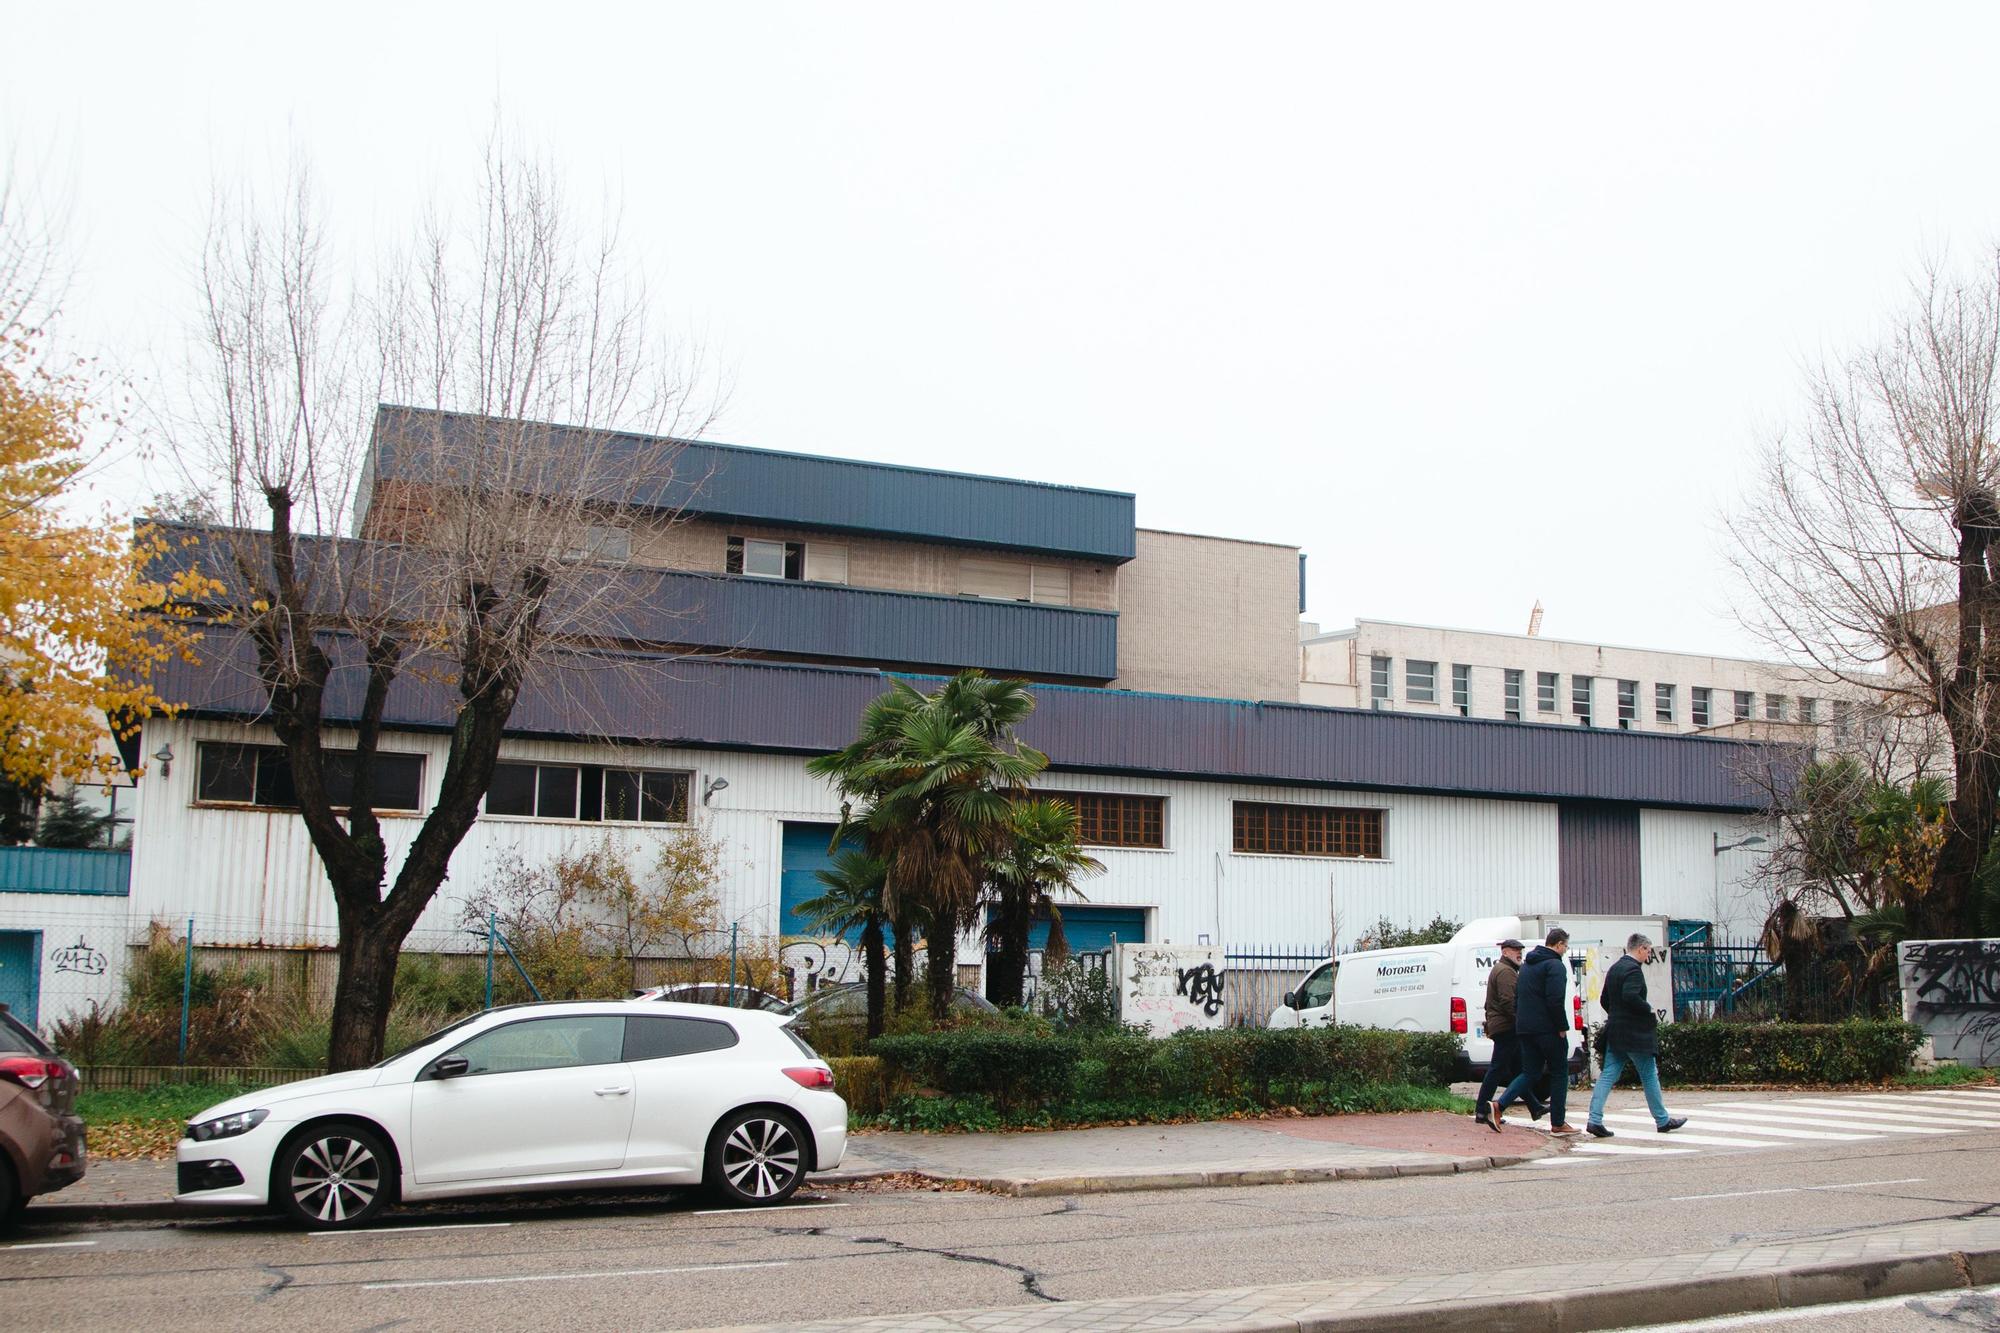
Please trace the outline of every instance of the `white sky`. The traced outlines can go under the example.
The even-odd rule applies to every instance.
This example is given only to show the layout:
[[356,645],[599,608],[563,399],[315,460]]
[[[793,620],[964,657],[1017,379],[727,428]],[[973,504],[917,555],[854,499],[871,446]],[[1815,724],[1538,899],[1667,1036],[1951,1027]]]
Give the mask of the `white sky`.
[[[1971,257],[2000,235],[1992,53],[2000,47],[2000,8],[1951,5],[1422,6],[1100,5],[50,5],[6,2],[0,139],[52,162],[66,182],[79,275],[65,333],[133,368],[172,364],[211,181],[245,174],[268,181],[296,142],[351,227],[395,230],[437,186],[464,182],[495,110],[562,163],[581,192],[618,191],[666,321],[698,332],[735,377],[720,440],[1137,491],[1141,524],[1297,544],[1310,555],[1310,616],[1333,626],[1364,616],[1518,631],[1540,597],[1547,635],[1691,650],[1758,652],[1734,623],[1716,516],[1743,482],[1747,453],[1793,413],[1803,362],[1872,335],[1927,252]],[[115,475],[108,493],[136,504],[151,488],[135,467]]]

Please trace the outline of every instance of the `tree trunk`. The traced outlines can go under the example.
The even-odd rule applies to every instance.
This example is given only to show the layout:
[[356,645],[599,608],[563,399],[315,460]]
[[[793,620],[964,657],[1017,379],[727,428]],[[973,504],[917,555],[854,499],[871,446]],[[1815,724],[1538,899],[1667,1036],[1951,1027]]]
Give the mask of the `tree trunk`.
[[894,960],[894,1003],[896,1010],[901,1011],[909,1005],[911,985],[914,975],[914,944],[911,927],[907,915],[892,921]]
[[329,1048],[329,1073],[368,1067],[382,1058],[401,946],[408,933],[377,912],[364,921],[343,918],[338,951],[339,967],[336,983]]
[[932,1019],[941,1022],[948,1018],[956,977],[956,933],[948,923],[934,923],[927,935],[927,986]]
[[867,1007],[866,1035],[870,1040],[883,1034],[886,1004],[886,960],[882,925],[879,919],[870,919],[861,932],[861,943],[866,967]]
[[1955,794],[1946,819],[1945,837],[1936,862],[1929,891],[1918,899],[1911,924],[1916,938],[1963,938],[1979,933],[1974,907],[1976,879],[1992,836],[1996,815],[1995,763],[1981,748],[1961,754]]
[[1024,980],[1028,957],[1029,915],[1018,894],[1003,893],[995,906],[994,931],[998,948],[988,954],[988,1000],[1002,1008],[1019,1007],[1023,1002]]

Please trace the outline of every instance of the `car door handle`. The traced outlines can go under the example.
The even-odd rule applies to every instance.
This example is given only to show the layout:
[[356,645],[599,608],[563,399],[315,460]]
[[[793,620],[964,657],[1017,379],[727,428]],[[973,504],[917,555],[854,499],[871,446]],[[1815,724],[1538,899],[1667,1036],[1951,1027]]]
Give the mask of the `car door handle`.
[[600,1097],[621,1096],[629,1095],[631,1088],[614,1086],[595,1089],[595,1095]]

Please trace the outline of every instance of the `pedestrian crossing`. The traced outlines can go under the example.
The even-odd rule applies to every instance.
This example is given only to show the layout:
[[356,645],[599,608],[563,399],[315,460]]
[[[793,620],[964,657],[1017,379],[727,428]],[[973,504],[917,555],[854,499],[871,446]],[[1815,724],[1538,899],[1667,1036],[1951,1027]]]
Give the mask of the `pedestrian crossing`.
[[[2000,1130],[2000,1089],[1913,1090],[1902,1092],[1776,1096],[1717,1096],[1694,1102],[1669,1095],[1669,1111],[1688,1120],[1686,1129],[1659,1135],[1644,1104],[1607,1111],[1603,1122],[1615,1135],[1609,1139],[1581,1138],[1565,1156],[1540,1160],[1532,1165],[1585,1165],[1597,1161],[1690,1156],[1705,1152],[1738,1152],[1897,1140],[1915,1136],[1945,1136]],[[1583,1125],[1583,1108],[1572,1098],[1572,1124]],[[1630,1099],[1622,1094],[1613,1105]]]

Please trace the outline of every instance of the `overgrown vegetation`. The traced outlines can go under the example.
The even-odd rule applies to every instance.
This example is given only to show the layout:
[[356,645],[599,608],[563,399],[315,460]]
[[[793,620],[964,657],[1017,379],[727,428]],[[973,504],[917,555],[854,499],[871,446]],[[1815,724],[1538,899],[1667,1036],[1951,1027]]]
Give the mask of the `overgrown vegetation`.
[[1356,951],[1448,943],[1461,927],[1460,923],[1438,913],[1430,922],[1420,925],[1399,926],[1384,915],[1356,941]]

